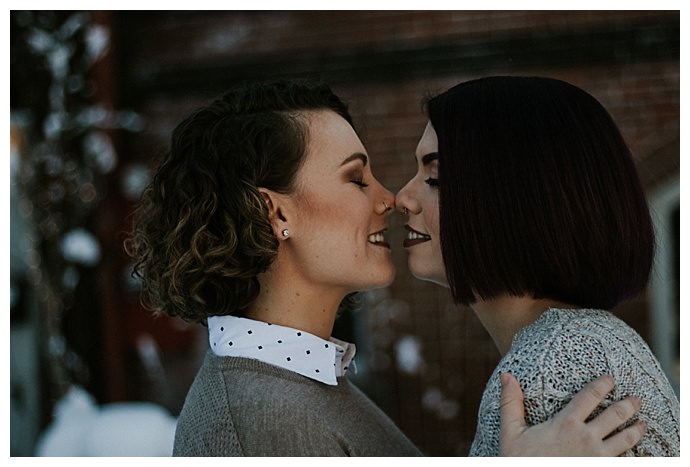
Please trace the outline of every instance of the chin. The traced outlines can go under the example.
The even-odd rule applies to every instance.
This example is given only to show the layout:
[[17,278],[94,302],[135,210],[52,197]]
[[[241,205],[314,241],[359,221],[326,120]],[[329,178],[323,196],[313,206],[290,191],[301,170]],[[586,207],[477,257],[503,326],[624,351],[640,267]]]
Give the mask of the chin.
[[383,279],[381,287],[387,287],[391,285],[394,281],[396,276],[396,271],[394,267],[390,267],[392,268],[386,273],[384,278]]
[[376,283],[369,288],[373,289],[378,289],[387,287],[391,285],[395,279],[396,273],[395,267],[391,265],[390,269],[381,272],[377,277]]
[[430,271],[427,269],[415,268],[413,264],[409,264],[409,268],[412,275],[416,278],[423,281],[433,283],[448,289],[448,284],[447,279],[444,274],[440,274],[435,271]]

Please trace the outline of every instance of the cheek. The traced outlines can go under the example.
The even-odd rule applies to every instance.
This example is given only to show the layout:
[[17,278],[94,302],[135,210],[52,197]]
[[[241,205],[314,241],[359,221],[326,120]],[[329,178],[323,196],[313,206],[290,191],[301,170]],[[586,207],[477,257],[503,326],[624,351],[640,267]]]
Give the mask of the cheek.
[[428,230],[427,233],[432,236],[432,238],[438,239],[440,236],[439,209],[438,208],[438,200],[435,196],[433,199],[430,199],[426,202],[423,210],[424,214],[425,223]]
[[353,204],[343,204],[343,202],[322,202],[312,204],[312,208],[308,214],[306,212],[303,220],[309,226],[309,233],[313,241],[317,242],[326,248],[341,247],[335,250],[341,250],[347,246],[353,241],[361,242],[363,237],[365,238],[368,232],[370,209],[366,206],[360,206]]
[[432,247],[432,258],[435,263],[439,263],[438,267],[442,268],[442,256],[441,245],[440,230],[439,213],[437,199],[429,202],[425,211],[425,221],[427,229],[427,233],[433,238],[430,243]]

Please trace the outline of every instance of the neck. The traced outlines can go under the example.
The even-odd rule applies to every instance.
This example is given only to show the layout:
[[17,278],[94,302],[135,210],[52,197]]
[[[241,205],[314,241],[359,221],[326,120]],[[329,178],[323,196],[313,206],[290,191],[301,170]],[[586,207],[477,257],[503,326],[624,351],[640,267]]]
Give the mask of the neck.
[[346,293],[340,291],[334,291],[322,290],[309,283],[302,283],[291,277],[270,270],[259,276],[261,292],[246,314],[248,318],[281,325],[305,331],[327,340],[331,335],[339,306]]
[[557,308],[571,308],[573,306],[549,299],[536,299],[526,296],[517,297],[505,295],[498,298],[487,300],[479,300],[471,306],[479,319],[490,334],[502,356],[506,354],[512,345],[513,338],[519,330],[537,320],[543,312],[552,307]]

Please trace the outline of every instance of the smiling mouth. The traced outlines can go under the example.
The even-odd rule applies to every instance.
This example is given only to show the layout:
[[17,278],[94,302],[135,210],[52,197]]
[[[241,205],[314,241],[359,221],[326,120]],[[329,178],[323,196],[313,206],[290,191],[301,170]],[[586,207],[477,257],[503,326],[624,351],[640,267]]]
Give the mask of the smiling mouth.
[[384,232],[387,230],[383,230],[369,235],[367,239],[369,243],[373,244],[374,245],[383,247],[388,248],[390,249],[390,245],[385,241]]
[[405,225],[405,229],[407,230],[407,234],[403,244],[404,247],[407,248],[414,246],[418,244],[426,242],[431,240],[430,236],[417,231],[412,228],[408,225]]

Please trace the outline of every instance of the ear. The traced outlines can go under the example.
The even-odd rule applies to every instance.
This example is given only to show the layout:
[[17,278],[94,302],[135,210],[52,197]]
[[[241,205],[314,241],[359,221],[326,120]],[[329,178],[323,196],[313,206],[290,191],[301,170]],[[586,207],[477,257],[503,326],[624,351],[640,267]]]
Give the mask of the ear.
[[281,241],[287,238],[282,232],[289,228],[289,223],[284,210],[285,203],[284,200],[284,195],[262,187],[259,187],[258,189],[268,208],[269,214],[269,219],[272,225],[274,236]]

